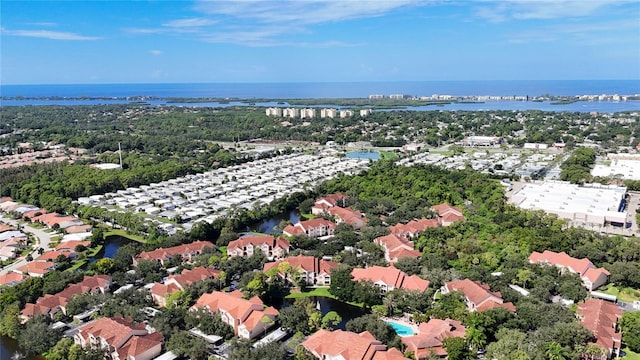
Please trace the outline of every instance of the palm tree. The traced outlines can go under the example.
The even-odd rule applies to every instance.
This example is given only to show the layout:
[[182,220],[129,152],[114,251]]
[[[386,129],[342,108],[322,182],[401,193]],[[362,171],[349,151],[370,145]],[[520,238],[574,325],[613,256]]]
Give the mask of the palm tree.
[[466,337],[467,342],[470,349],[477,352],[483,349],[487,341],[486,336],[483,331],[475,326],[471,326],[467,328]]
[[558,343],[554,341],[554,342],[549,343],[546,348],[545,355],[546,355],[548,360],[567,360],[568,358],[567,350]]

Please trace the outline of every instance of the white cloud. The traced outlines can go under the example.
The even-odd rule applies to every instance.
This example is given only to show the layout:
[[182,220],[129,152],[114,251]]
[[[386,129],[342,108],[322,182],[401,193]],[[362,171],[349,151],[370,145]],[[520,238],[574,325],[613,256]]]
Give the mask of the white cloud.
[[638,22],[635,20],[617,20],[619,21],[604,22],[572,23],[554,24],[526,31],[512,33],[508,35],[508,42],[515,44],[521,44],[535,42],[546,42],[569,38],[574,42],[591,43],[602,42],[603,36],[607,34],[616,33],[624,33],[633,34],[633,31],[638,29]]
[[201,16],[171,20],[153,28],[129,28],[124,31],[133,34],[190,34],[203,41],[213,43],[229,43],[253,47],[277,46],[319,47],[358,46],[343,41],[332,39],[316,42],[291,40],[292,35],[311,33],[313,25],[374,17],[402,8],[433,3],[438,0],[283,0],[279,1],[251,0],[217,1],[197,0],[194,8]]
[[304,1],[294,0],[271,1],[255,0],[242,0],[238,1],[199,1],[195,9],[211,15],[223,15],[241,19],[251,19],[266,23],[281,23],[314,24],[353,19],[379,16],[398,8],[427,3],[423,0],[395,0],[391,1],[385,0],[368,1],[356,0],[308,0]]
[[186,19],[180,19],[167,22],[162,25],[168,27],[174,28],[195,27],[200,27],[212,25],[217,22],[210,19],[204,18],[190,18]]
[[92,40],[98,40],[102,38],[98,37],[80,35],[75,33],[45,30],[9,30],[3,28],[1,33],[12,36],[29,37],[48,39],[53,40],[85,41]]
[[618,6],[634,2],[630,0],[591,0],[587,1],[581,0],[505,0],[501,1],[485,1],[482,6],[477,8],[476,15],[487,20],[495,22],[500,22],[512,19],[517,20],[571,18],[583,17],[598,14],[605,8]]
[[163,51],[161,50],[150,50],[149,53],[155,56],[158,56],[163,54]]

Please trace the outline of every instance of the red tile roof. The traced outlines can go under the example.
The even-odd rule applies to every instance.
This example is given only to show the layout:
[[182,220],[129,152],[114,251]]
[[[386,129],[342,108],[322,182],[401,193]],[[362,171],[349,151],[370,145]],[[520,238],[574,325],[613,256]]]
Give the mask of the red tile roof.
[[53,270],[56,264],[50,262],[44,261],[34,261],[18,268],[16,271],[31,275],[35,274],[41,276],[46,274]]
[[189,257],[196,253],[201,253],[205,248],[210,247],[215,247],[214,244],[208,241],[197,241],[192,243],[180,245],[168,248],[161,248],[151,251],[141,252],[135,259],[158,260],[163,261],[168,259],[174,256],[179,255]]
[[89,241],[80,241],[72,240],[74,241],[70,241],[62,242],[54,248],[58,251],[68,251],[75,252],[75,248],[80,245],[81,245],[88,248],[91,244],[91,242]]
[[431,319],[426,323],[421,323],[418,328],[419,332],[417,335],[404,337],[400,338],[402,342],[407,345],[407,350],[413,352],[418,359],[426,359],[432,352],[439,356],[447,356],[446,351],[441,343],[446,339],[454,337],[460,337],[464,338],[466,334],[466,328],[458,321],[450,319],[443,320],[439,319]]
[[36,259],[39,261],[54,261],[61,255],[67,258],[70,256],[70,252],[54,251],[45,252],[45,253]]
[[321,218],[317,218],[313,219],[305,220],[292,225],[289,225],[283,229],[283,234],[291,236],[304,234],[313,229],[321,227],[325,227],[329,229],[334,229],[336,226],[336,224],[328,220]]
[[196,282],[216,277],[220,274],[220,270],[216,270],[208,267],[197,267],[191,270],[187,269],[184,269],[181,274],[169,276],[165,281],[164,284],[156,283],[151,287],[150,291],[152,295],[164,297],[168,294],[175,292],[179,290],[183,290],[188,286]]
[[344,222],[351,225],[358,222],[358,221],[367,222],[368,220],[363,214],[358,211],[352,209],[348,207],[347,208],[343,208],[336,206],[329,208],[328,213],[333,216],[340,218]]
[[398,360],[405,359],[403,355],[396,349],[387,350],[386,346],[376,339],[367,331],[358,334],[348,331],[339,330],[329,331],[322,329],[313,334],[300,344],[317,357],[321,359],[328,358],[336,358],[340,357],[346,360]]
[[69,234],[76,233],[80,233],[89,232],[92,230],[92,226],[90,225],[76,225],[74,226],[66,227],[65,232]]
[[206,293],[201,296],[191,308],[193,310],[200,308],[205,308],[212,312],[216,313],[222,311],[230,315],[234,320],[234,331],[238,334],[238,326],[243,325],[251,332],[260,322],[264,315],[269,315],[275,318],[279,313],[275,308],[271,307],[265,308],[263,303],[257,296],[247,300],[242,298],[242,293],[239,290],[229,293],[214,291],[210,293]]
[[239,238],[230,242],[227,247],[228,250],[231,249],[243,248],[249,245],[256,246],[263,245],[267,245],[273,248],[279,247],[285,249],[289,249],[290,245],[288,241],[284,239],[279,237],[275,238],[271,235],[248,235]]
[[422,254],[420,252],[414,249],[413,243],[405,238],[399,236],[394,234],[390,234],[385,236],[374,239],[374,243],[375,243],[383,247],[385,251],[385,256],[389,262],[394,262],[404,257],[408,257],[417,258]]
[[0,223],[0,233],[7,231],[14,230],[13,226],[7,225]]
[[386,285],[387,287],[400,288],[407,290],[425,291],[429,285],[429,280],[424,280],[415,275],[409,276],[405,273],[394,267],[371,266],[365,269],[355,268],[353,269],[351,274],[354,278],[355,281],[364,281],[368,280],[377,284],[382,283]]
[[282,260],[274,262],[269,262],[264,264],[263,271],[266,272],[270,269],[274,267],[278,267],[281,262],[288,262],[292,268],[298,268],[303,270],[307,272],[314,272],[317,274],[325,273],[329,275],[332,269],[337,267],[339,263],[323,260],[311,256],[299,255],[298,256],[288,257]]
[[84,293],[98,291],[103,292],[107,290],[111,283],[111,276],[105,275],[95,275],[93,276],[85,276],[83,280],[80,283],[68,285],[65,289],[55,295],[47,294],[37,299],[36,304],[27,303],[21,314],[25,316],[33,316],[38,313],[48,314],[51,311],[59,307],[62,308],[66,307],[67,303],[73,296]]
[[596,339],[596,344],[600,347],[609,351],[610,355],[613,348],[620,349],[621,343],[621,334],[615,331],[615,325],[622,315],[622,311],[613,303],[599,299],[590,298],[578,306],[578,312],[582,318],[581,321],[585,328],[592,330]]
[[315,204],[325,204],[325,203],[331,206],[337,206],[340,202],[348,199],[348,196],[344,194],[340,193],[334,193],[336,194],[331,194],[327,195],[324,197],[316,199]]
[[29,278],[29,276],[14,272],[10,272],[5,274],[0,275],[0,285],[9,286],[11,286],[19,283]]
[[479,282],[468,279],[447,282],[444,287],[449,291],[461,291],[469,301],[469,302],[473,304],[473,310],[482,311],[497,307],[503,307],[510,311],[515,312],[515,306],[511,303],[504,303],[502,298],[500,292],[491,292],[488,284],[482,284]]
[[122,359],[141,355],[154,347],[158,347],[158,351],[155,355],[159,354],[161,350],[159,346],[162,342],[163,338],[162,334],[158,333],[149,334],[144,324],[134,324],[132,318],[124,318],[120,316],[116,316],[111,318],[101,318],[80,327],[78,332],[74,337],[83,339],[86,344],[91,344],[90,335],[103,340],[110,345],[111,348],[116,350]]
[[400,236],[405,236],[412,237],[420,233],[425,231],[429,228],[434,228],[440,225],[437,219],[422,219],[418,220],[412,220],[405,224],[399,223],[393,226],[390,226],[391,233]]
[[570,271],[579,275],[583,275],[589,268],[594,267],[593,263],[587,258],[577,259],[570,256],[564,252],[558,253],[546,250],[542,253],[534,252],[530,255],[529,260],[532,263],[544,263],[569,269]]

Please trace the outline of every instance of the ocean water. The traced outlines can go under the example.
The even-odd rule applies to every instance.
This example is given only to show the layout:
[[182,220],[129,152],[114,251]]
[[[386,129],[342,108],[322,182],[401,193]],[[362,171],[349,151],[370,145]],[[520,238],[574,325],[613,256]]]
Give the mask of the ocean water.
[[197,98],[286,99],[295,98],[358,98],[367,97],[372,94],[401,94],[419,96],[429,96],[435,94],[442,94],[458,96],[471,95],[490,95],[501,96],[520,95],[537,96],[547,94],[556,95],[613,94],[627,95],[640,94],[640,80],[589,80],[551,81],[536,80],[532,81],[427,81],[405,82],[354,82],[334,83],[330,82],[314,83],[218,83],[132,84],[76,84],[54,85],[0,85],[0,96],[5,97],[84,97],[126,97],[131,96]]

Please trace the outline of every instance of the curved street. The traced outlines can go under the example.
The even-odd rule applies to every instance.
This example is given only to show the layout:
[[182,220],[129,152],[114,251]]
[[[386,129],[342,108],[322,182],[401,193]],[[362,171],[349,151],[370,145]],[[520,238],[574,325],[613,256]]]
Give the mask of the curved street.
[[[6,218],[0,218],[0,222],[10,225],[16,228],[20,225],[23,232],[31,234],[38,239],[38,246],[34,248],[32,255],[35,259],[38,255],[35,251],[38,247],[42,247],[46,251],[50,250],[49,246],[51,239],[51,234],[48,233],[40,229],[35,228],[28,225],[19,224],[17,220]],[[0,275],[8,273],[28,263],[24,257],[19,257],[17,261],[5,267],[0,270]]]

